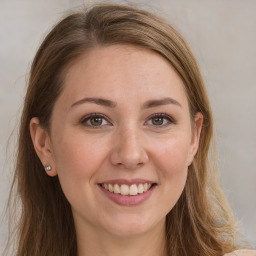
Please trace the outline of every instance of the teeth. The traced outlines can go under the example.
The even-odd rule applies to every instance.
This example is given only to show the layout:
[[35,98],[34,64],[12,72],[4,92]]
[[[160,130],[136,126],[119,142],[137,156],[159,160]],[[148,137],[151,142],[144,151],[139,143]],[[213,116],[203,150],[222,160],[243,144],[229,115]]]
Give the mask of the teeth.
[[138,193],[140,193],[140,194],[144,192],[144,188],[143,184],[139,184],[138,189]]
[[108,186],[108,190],[111,192],[115,191],[114,190],[114,188],[112,184],[109,184]]
[[114,193],[118,194],[117,193],[119,194],[120,192],[120,188],[118,184],[114,184]]
[[129,195],[129,186],[128,185],[122,184],[121,187],[121,195]]
[[138,194],[138,190],[137,185],[134,184],[130,186],[130,193],[128,194],[133,195],[137,195]]
[[105,184],[105,183],[101,185],[102,187],[111,192],[113,192],[116,194],[120,194],[126,196],[128,195],[133,196],[144,193],[145,192],[149,190],[152,185],[152,184],[147,183],[141,184],[135,185],[137,184],[131,184],[133,185],[129,186],[125,184],[123,184],[120,186],[117,184],[111,185],[113,184]]

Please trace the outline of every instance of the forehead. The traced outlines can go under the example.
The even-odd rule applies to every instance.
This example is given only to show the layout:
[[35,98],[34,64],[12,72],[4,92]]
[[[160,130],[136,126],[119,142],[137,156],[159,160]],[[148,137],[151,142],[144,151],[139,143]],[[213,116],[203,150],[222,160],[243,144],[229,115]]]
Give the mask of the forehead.
[[65,74],[63,94],[74,101],[83,96],[99,96],[110,97],[116,101],[125,94],[128,98],[136,98],[144,101],[148,97],[162,97],[171,94],[176,96],[181,100],[186,100],[186,95],[183,82],[171,65],[164,57],[150,50],[130,45],[112,45],[103,47],[95,47],[81,55],[67,70]]

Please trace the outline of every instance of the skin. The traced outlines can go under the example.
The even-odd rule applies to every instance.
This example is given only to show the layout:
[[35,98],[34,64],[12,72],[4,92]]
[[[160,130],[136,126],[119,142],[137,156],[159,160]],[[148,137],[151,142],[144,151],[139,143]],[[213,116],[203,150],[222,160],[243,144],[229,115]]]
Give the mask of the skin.
[[[63,91],[57,100],[53,110],[50,135],[41,127],[38,118],[33,118],[30,125],[31,135],[36,151],[44,166],[51,165],[53,169],[46,173],[51,176],[58,175],[61,185],[66,196],[71,205],[77,234],[79,256],[96,255],[166,255],[165,249],[165,217],[178,200],[185,186],[188,168],[192,161],[197,150],[203,119],[201,113],[197,113],[192,124],[183,82],[168,62],[161,56],[148,50],[128,45],[117,45],[105,47],[97,47],[84,54],[68,70],[65,78]],[[108,198],[98,184],[108,180],[119,179],[131,180],[140,178],[157,183],[148,199],[137,205],[119,205]],[[113,107],[82,101],[86,98],[103,98],[114,102]],[[173,98],[172,102],[163,102],[159,105],[146,106],[148,101],[164,99],[168,97]],[[107,117],[99,120],[88,118],[88,114],[99,113]],[[166,114],[158,119],[151,116],[162,113]]]

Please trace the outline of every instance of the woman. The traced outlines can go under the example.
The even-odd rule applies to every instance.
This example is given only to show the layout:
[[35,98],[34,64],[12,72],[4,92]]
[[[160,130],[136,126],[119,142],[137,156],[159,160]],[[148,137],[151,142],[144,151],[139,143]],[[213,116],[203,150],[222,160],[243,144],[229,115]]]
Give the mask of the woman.
[[21,122],[15,180],[22,203],[22,212],[18,232],[18,255],[140,255],[205,255],[220,256],[238,249],[235,239],[234,221],[216,179],[216,171],[208,152],[212,146],[213,124],[211,109],[197,63],[189,48],[177,31],[164,21],[147,12],[129,7],[116,5],[98,5],[85,12],[70,15],[54,27],[40,47],[33,62]]

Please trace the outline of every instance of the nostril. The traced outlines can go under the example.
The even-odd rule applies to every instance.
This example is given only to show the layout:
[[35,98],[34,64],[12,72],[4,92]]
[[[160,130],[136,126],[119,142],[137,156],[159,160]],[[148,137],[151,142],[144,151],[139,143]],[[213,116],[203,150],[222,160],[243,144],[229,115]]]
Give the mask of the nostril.
[[125,169],[135,169],[144,165],[144,164],[143,162],[135,163],[125,163],[119,162],[114,165],[120,167],[121,167]]

